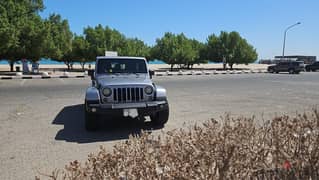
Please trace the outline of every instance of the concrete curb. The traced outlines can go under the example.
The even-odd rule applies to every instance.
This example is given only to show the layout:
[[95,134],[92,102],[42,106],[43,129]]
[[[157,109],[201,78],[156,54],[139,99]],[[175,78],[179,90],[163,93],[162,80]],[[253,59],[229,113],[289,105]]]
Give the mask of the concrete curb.
[[87,77],[83,75],[71,76],[61,75],[63,76],[0,76],[0,79],[3,80],[19,79],[47,79],[62,78],[83,78]]
[[[192,75],[196,76],[205,75],[207,76],[211,75],[215,75],[238,74],[246,74],[265,73],[269,73],[265,70],[251,70],[233,71],[228,70],[226,71],[190,71],[182,72],[184,71],[175,72],[165,71],[167,72],[160,73],[156,72],[154,76],[190,76]],[[81,78],[90,77],[87,75],[70,75],[67,73],[65,73],[65,74],[57,76],[48,75],[48,74],[37,75],[35,76],[29,75],[5,76],[0,76],[0,80],[22,79],[46,79],[65,78]]]
[[226,71],[211,71],[213,72],[205,71],[199,71],[181,72],[183,71],[175,72],[171,72],[167,71],[163,73],[155,73],[155,76],[185,76],[196,75],[194,76],[203,75],[215,75],[224,74],[222,75],[231,74],[251,74],[264,73],[268,73],[267,71],[263,70],[251,70],[233,71],[228,70]]

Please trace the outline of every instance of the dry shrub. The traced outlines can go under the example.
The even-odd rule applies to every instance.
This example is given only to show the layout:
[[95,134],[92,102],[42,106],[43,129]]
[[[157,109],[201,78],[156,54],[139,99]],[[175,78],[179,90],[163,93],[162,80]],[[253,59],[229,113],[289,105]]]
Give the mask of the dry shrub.
[[233,118],[227,115],[219,122],[213,119],[200,126],[194,126],[187,130],[182,129],[171,131],[162,136],[155,137],[147,133],[143,133],[139,136],[134,137],[132,136],[125,142],[116,145],[112,152],[108,152],[105,148],[101,147],[99,153],[89,155],[88,161],[83,165],[76,161],[70,163],[64,170],[58,171],[54,171],[50,177],[52,179],[318,179],[319,169],[319,113],[317,109],[313,109],[313,111],[308,113],[300,114],[293,118],[286,116],[277,117],[258,126],[254,117],[248,118],[243,117]]

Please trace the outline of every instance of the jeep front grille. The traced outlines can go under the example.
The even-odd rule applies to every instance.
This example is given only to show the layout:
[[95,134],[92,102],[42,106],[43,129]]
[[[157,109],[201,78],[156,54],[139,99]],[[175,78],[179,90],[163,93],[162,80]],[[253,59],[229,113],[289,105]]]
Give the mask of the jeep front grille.
[[144,99],[144,90],[143,88],[135,87],[131,87],[127,88],[113,88],[113,98],[114,102],[136,102],[143,101]]

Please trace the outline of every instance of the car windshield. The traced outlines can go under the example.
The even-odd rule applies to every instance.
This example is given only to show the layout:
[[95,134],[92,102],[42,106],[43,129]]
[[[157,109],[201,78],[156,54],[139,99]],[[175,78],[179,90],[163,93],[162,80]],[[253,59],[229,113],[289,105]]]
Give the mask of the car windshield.
[[298,61],[293,64],[297,66],[300,65],[298,66],[303,66],[304,64],[304,62]]
[[119,73],[147,73],[147,70],[145,60],[141,59],[99,59],[98,64],[97,74]]

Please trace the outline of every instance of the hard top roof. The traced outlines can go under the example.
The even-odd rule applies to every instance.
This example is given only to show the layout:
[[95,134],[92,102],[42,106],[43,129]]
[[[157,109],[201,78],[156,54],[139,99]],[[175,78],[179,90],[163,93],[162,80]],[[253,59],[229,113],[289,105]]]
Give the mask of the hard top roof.
[[97,58],[97,60],[102,59],[134,59],[147,60],[143,57],[137,57],[123,56],[97,56],[96,60]]

